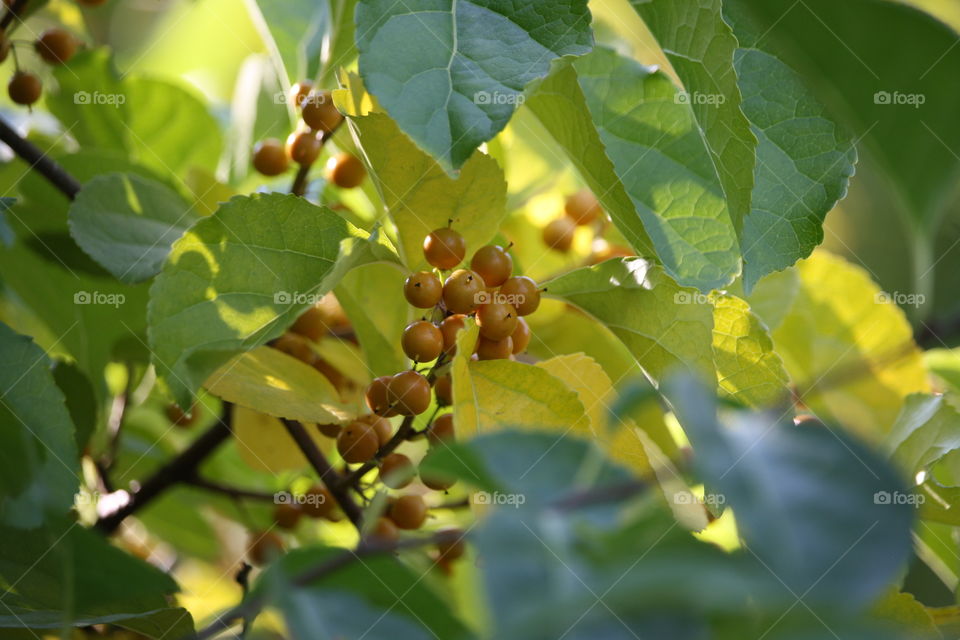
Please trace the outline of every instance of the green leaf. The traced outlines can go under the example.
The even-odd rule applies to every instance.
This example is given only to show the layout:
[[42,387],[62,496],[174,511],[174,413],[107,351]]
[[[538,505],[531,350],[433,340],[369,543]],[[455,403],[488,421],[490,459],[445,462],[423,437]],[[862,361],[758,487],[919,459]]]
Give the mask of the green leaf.
[[15,333],[7,325],[0,323],[0,401],[0,478],[3,489],[0,495],[0,522],[19,528],[30,529],[41,525],[49,515],[66,512],[73,505],[73,497],[79,484],[79,466],[73,426],[64,399],[50,371],[50,362],[45,353],[28,338]]
[[[664,74],[607,49],[600,48],[572,63],[571,67],[560,66],[533,94],[528,104],[554,138],[561,144],[604,204],[618,228],[641,255],[652,257],[651,245],[667,271],[678,283],[706,291],[729,284],[741,270],[737,233],[712,159],[691,108],[680,100],[678,91]],[[605,153],[613,167],[612,176],[606,161],[590,167],[599,154]],[[629,206],[622,196],[621,189],[629,198]]]
[[423,149],[436,158],[447,171],[459,169],[479,145],[493,138],[507,124],[528,83],[547,74],[551,61],[561,56],[587,54],[593,42],[586,0],[544,0],[534,5],[488,0],[412,0],[399,5],[391,0],[361,0],[356,7],[357,45],[359,52],[359,69],[367,86],[398,124]]
[[581,309],[609,328],[629,349],[640,365],[655,379],[659,379],[671,369],[680,368],[695,372],[708,380],[715,377],[712,350],[713,311],[708,301],[694,291],[680,287],[665,274],[663,269],[641,259],[630,258],[618,260],[609,260],[595,266],[578,269],[544,283],[549,297],[565,301]]
[[729,295],[718,295],[713,298],[714,304],[713,351],[720,389],[747,406],[762,407],[784,402],[789,399],[789,377],[784,369],[783,362],[774,350],[773,342],[767,329],[742,299]]
[[16,198],[8,197],[2,197],[0,200],[0,246],[11,246],[15,239],[15,234],[7,221],[6,216],[8,211],[16,202]]
[[434,229],[447,226],[452,219],[453,226],[464,238],[468,247],[478,247],[493,239],[506,215],[506,185],[502,171],[493,158],[478,152],[473,154],[463,167],[457,179],[450,178],[435,160],[417,148],[388,116],[377,112],[351,119],[370,167],[372,175],[387,211],[397,226],[401,253],[410,269],[428,268],[423,254],[422,241]]
[[822,224],[827,214],[846,193],[848,183],[854,172],[857,155],[852,138],[833,121],[796,73],[773,56],[756,49],[738,49],[736,56],[736,67],[743,98],[742,107],[758,140],[752,207],[745,220],[741,242],[744,259],[744,286],[749,292],[765,274],[783,269],[808,256],[823,240]]
[[884,459],[840,431],[823,426],[796,426],[778,415],[734,413],[723,426],[717,419],[713,397],[691,379],[668,380],[666,394],[696,453],[694,460],[702,480],[736,512],[738,530],[750,550],[795,593],[804,595],[805,601],[855,611],[877,598],[902,568],[911,553],[911,526],[915,507],[890,497],[907,493],[899,475]]
[[113,66],[111,55],[105,48],[78,53],[69,65],[59,66],[53,71],[60,91],[47,98],[47,106],[83,148],[126,151],[143,164],[166,174],[183,175],[192,165],[215,170],[222,143],[219,124],[208,111],[204,103],[191,91],[180,85],[157,79],[133,75],[121,77]]
[[954,393],[960,393],[960,349],[931,349],[924,352],[924,361],[927,368],[931,373],[938,377],[947,388]]
[[[140,613],[124,613],[78,616],[69,622],[75,627],[85,627],[101,624],[110,624],[136,631],[156,640],[167,638],[179,638],[194,631],[191,614],[184,608],[164,608]],[[64,611],[51,610],[32,610],[6,606],[7,614],[0,615],[0,627],[7,628],[48,629],[60,629],[65,621]]]
[[492,493],[504,490],[497,477],[488,470],[484,461],[475,450],[472,441],[467,443],[449,442],[437,447],[432,447],[424,458],[418,463],[418,472],[441,477],[448,477],[462,481],[477,489]]
[[179,195],[162,184],[131,174],[112,173],[95,178],[85,184],[70,208],[70,227],[72,236],[83,249],[122,282],[135,283],[151,278],[159,272],[173,244],[199,217]]
[[737,41],[721,14],[722,0],[631,0],[631,4],[657,39],[686,89],[684,96],[702,130],[728,202],[730,216],[739,233],[750,208],[757,139],[751,134],[750,125],[741,109],[741,95],[734,66],[734,57]]
[[75,428],[75,439],[77,450],[83,450],[86,446],[97,425],[98,413],[97,392],[90,380],[75,363],[60,360],[53,363],[52,373],[54,380],[64,397],[71,421]]
[[259,194],[248,197],[234,197],[214,215],[201,220],[175,244],[163,269],[151,288],[148,312],[150,342],[158,372],[164,377],[181,406],[189,406],[192,395],[208,376],[238,352],[248,350],[279,336],[298,315],[332,287],[349,268],[370,260],[381,251],[358,238],[348,238],[347,224],[332,211],[291,195]]
[[331,2],[318,2],[311,0],[256,0],[251,3],[251,12],[281,75],[290,80],[287,84],[314,77],[318,71],[323,43],[324,27]]

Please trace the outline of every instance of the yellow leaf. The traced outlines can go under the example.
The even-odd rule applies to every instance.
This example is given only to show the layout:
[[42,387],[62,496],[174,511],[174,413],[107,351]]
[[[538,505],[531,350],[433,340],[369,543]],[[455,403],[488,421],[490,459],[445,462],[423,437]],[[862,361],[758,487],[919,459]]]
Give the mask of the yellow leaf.
[[766,329],[744,300],[730,295],[718,295],[713,297],[714,307],[713,351],[720,389],[748,406],[759,407],[774,405],[789,399],[789,378],[779,356],[775,353],[773,343]]
[[832,418],[866,435],[875,437],[888,431],[910,393],[930,391],[920,351],[914,342],[910,325],[901,309],[891,302],[863,269],[825,251],[819,250],[808,259],[798,262],[796,267],[769,276],[760,281],[749,299],[750,305],[771,329],[775,347],[796,386],[801,400],[824,417]]
[[[274,472],[308,467],[308,462],[298,446],[279,419],[242,406],[238,406],[234,409],[232,426],[240,457],[253,469]],[[304,424],[306,429],[323,452],[328,452],[331,448],[333,440],[322,436],[313,424]]]
[[234,357],[209,377],[204,385],[209,391],[225,400],[272,416],[305,422],[325,424],[344,421],[356,416],[352,410],[341,403],[337,390],[325,377],[312,367],[278,350],[264,346]]

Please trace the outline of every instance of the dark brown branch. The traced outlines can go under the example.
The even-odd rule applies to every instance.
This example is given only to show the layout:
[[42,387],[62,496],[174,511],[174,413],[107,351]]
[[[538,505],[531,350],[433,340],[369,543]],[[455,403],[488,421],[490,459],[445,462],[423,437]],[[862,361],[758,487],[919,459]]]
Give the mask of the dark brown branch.
[[195,477],[198,466],[224,442],[231,436],[230,420],[232,412],[232,405],[225,403],[222,417],[182,452],[159,469],[143,483],[138,491],[132,495],[128,503],[114,512],[101,518],[96,525],[98,529],[107,534],[114,532],[124,519],[147,505],[169,487]]
[[283,419],[282,421],[288,432],[299,447],[324,484],[333,496],[345,514],[359,530],[362,524],[362,510],[352,498],[342,476],[335,471],[301,423],[293,420]]
[[197,476],[184,479],[184,483],[198,488],[217,493],[233,498],[258,500],[272,502],[276,502],[276,493],[242,488],[224,484],[205,479]]
[[15,0],[11,6],[9,6],[4,14],[2,19],[0,19],[0,30],[6,31],[9,26],[15,18],[21,14],[25,8],[29,0]]
[[81,188],[81,184],[61,166],[53,160],[38,147],[18,134],[4,119],[0,117],[0,139],[9,146],[18,156],[29,164],[31,169],[35,170],[46,178],[59,190],[70,199],[74,199]]
[[298,196],[302,196],[305,194],[308,183],[308,175],[313,164],[309,165],[300,165],[293,183],[291,187],[291,194]]

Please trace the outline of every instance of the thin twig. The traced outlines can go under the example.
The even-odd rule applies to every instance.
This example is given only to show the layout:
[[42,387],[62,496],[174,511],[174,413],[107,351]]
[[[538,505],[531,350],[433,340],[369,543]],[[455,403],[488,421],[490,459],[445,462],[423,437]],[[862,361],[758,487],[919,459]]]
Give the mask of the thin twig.
[[31,169],[35,170],[46,178],[59,190],[70,199],[74,199],[82,186],[76,179],[38,147],[18,134],[4,119],[0,117],[0,140],[7,144],[15,153],[29,164]]
[[273,492],[269,492],[243,488],[224,484],[205,479],[198,476],[195,476],[184,479],[183,483],[199,488],[233,498],[251,499],[256,500],[272,502],[276,502],[277,494]]
[[0,29],[5,31],[16,17],[20,15],[27,4],[29,0],[16,0],[13,4],[7,8],[7,10],[4,14],[2,19],[0,19]]

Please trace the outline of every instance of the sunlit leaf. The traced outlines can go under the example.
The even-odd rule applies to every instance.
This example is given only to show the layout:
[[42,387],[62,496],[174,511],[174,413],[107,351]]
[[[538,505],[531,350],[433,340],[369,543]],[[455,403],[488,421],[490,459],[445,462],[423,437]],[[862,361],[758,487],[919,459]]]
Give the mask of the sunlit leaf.
[[[307,469],[309,464],[303,453],[279,419],[239,405],[234,411],[232,426],[239,455],[251,468],[264,471],[277,472],[292,469]],[[306,424],[305,427],[321,451],[330,451],[334,441],[324,436],[311,424]]]

